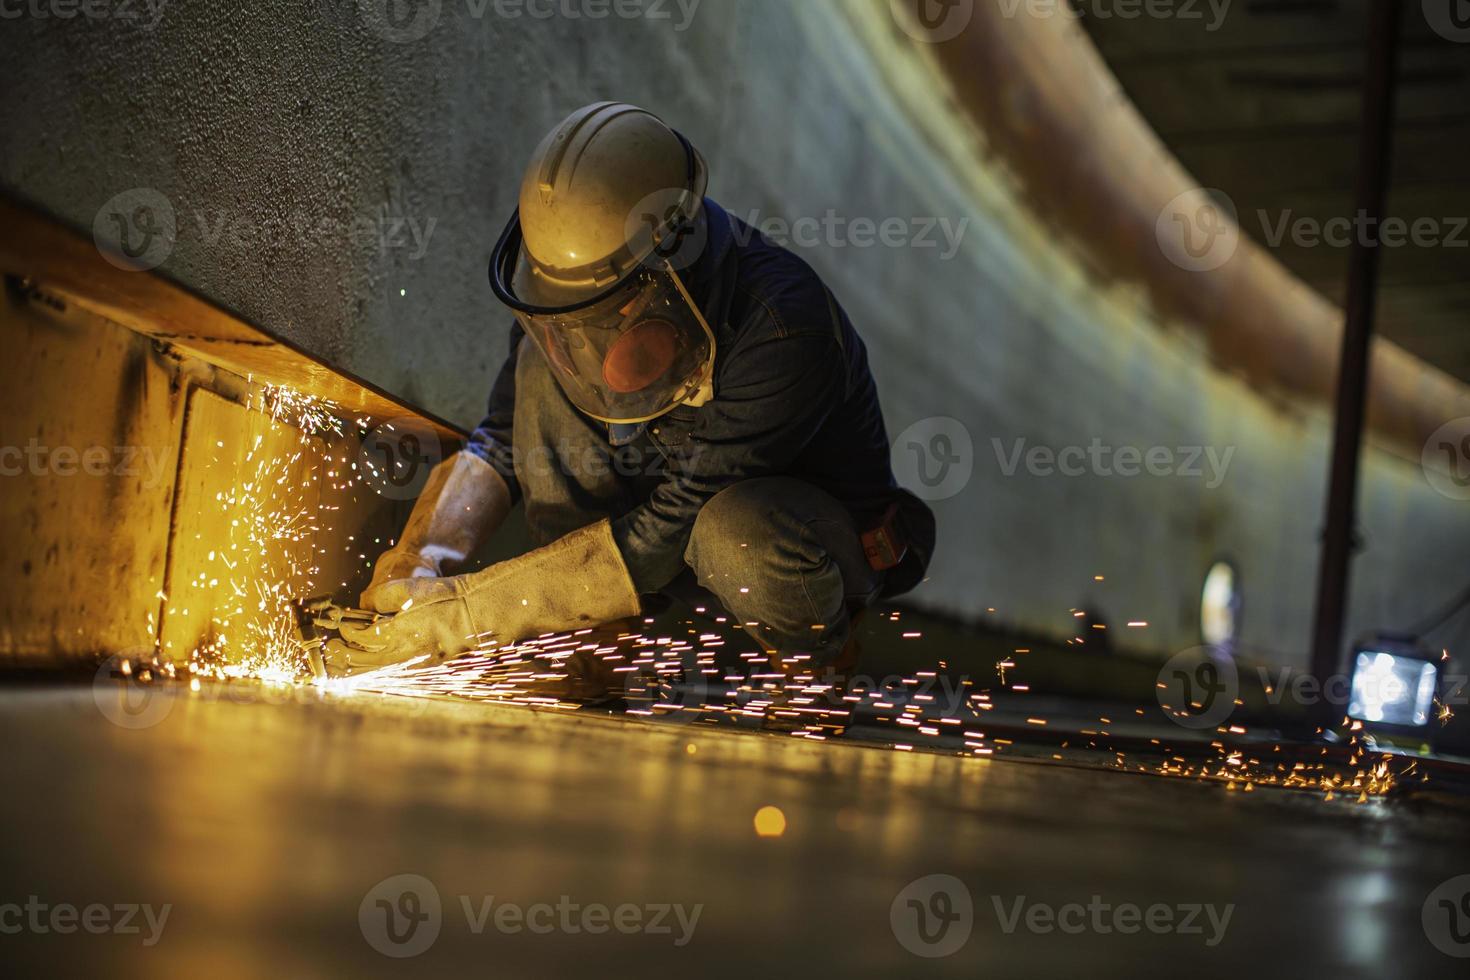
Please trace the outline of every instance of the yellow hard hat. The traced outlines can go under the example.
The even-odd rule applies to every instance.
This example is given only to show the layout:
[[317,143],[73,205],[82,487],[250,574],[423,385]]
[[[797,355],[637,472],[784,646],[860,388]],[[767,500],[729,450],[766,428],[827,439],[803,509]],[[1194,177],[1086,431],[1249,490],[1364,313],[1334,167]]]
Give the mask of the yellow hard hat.
[[600,102],[578,109],[552,130],[535,150],[521,185],[518,210],[507,225],[491,260],[490,279],[495,295],[515,312],[571,401],[589,415],[614,423],[651,419],[708,389],[713,371],[715,338],[677,273],[680,267],[698,256],[708,167],[690,142],[650,112],[624,103]]

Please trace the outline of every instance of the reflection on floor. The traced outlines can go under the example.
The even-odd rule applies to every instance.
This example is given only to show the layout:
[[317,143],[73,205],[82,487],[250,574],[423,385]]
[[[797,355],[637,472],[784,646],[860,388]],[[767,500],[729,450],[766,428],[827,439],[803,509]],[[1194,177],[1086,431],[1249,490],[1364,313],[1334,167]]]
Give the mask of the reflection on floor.
[[[1437,886],[1470,870],[1464,814],[1263,787],[1247,795],[1215,782],[1130,775],[1054,761],[1051,746],[1027,760],[897,751],[845,741],[819,743],[742,731],[488,705],[375,697],[327,698],[309,688],[231,687],[224,697],[161,684],[123,710],[107,686],[11,685],[0,696],[0,736],[9,748],[0,767],[8,797],[0,822],[0,925],[10,973],[105,971],[110,975],[311,976],[463,971],[518,977],[593,972],[605,975],[772,975],[1135,976],[1150,962],[1177,976],[1445,975],[1459,965],[1435,947],[1437,922],[1420,918]],[[122,934],[77,925],[98,905],[146,905]]]

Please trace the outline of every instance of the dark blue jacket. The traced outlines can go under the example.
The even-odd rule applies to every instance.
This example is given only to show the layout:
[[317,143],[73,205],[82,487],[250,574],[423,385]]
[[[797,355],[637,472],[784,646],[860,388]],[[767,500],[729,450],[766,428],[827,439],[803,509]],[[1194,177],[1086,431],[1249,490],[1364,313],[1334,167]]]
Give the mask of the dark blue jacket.
[[[614,521],[614,535],[640,593],[658,592],[685,568],[684,553],[698,512],[716,493],[744,479],[780,475],[804,479],[829,493],[849,509],[859,530],[877,526],[892,503],[899,503],[901,529],[910,550],[904,564],[888,573],[883,591],[890,596],[909,590],[922,578],[934,546],[934,516],[920,500],[897,487],[890,467],[890,448],[865,346],[841,307],[809,265],[707,199],[708,247],[684,276],[716,336],[715,398],[699,408],[679,406],[650,425],[609,427],[610,446],[649,437],[669,459],[668,470],[641,505]],[[523,333],[518,323],[512,330],[511,352],[492,389],[488,416],[472,436],[469,448],[492,464],[519,498],[511,451],[516,359]]]

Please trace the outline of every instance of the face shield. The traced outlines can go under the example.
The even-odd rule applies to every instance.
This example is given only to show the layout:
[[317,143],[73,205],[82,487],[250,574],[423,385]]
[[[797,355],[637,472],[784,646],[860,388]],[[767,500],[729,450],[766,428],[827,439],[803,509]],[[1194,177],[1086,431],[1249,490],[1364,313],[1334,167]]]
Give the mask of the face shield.
[[497,296],[513,310],[520,323],[541,352],[564,392],[579,410],[599,420],[614,423],[638,423],[658,417],[684,402],[696,402],[708,391],[714,366],[715,337],[674,267],[661,249],[655,249],[626,276],[590,299],[562,306],[527,303],[524,297],[536,296],[545,304],[555,293],[537,282],[535,269],[523,254],[517,217],[513,217],[491,263],[491,280]]

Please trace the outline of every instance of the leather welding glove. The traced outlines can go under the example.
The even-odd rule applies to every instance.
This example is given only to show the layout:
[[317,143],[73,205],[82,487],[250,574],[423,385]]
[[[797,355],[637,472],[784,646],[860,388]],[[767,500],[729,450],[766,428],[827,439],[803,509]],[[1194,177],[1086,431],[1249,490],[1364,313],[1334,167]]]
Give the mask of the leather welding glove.
[[411,580],[442,577],[447,569],[463,563],[504,521],[511,508],[511,493],[502,476],[488,463],[472,452],[462,451],[434,467],[397,544],[379,556],[369,588],[361,595],[362,608],[381,613],[397,613],[414,592],[407,587]]
[[640,599],[612,535],[611,523],[605,519],[539,549],[474,573],[447,578],[409,580],[404,587],[409,594],[405,609],[370,626],[343,626],[341,633],[343,648],[330,647],[326,655],[329,673],[351,672],[399,663],[426,655],[433,664],[476,649],[507,645],[544,634],[585,628],[640,614]]

